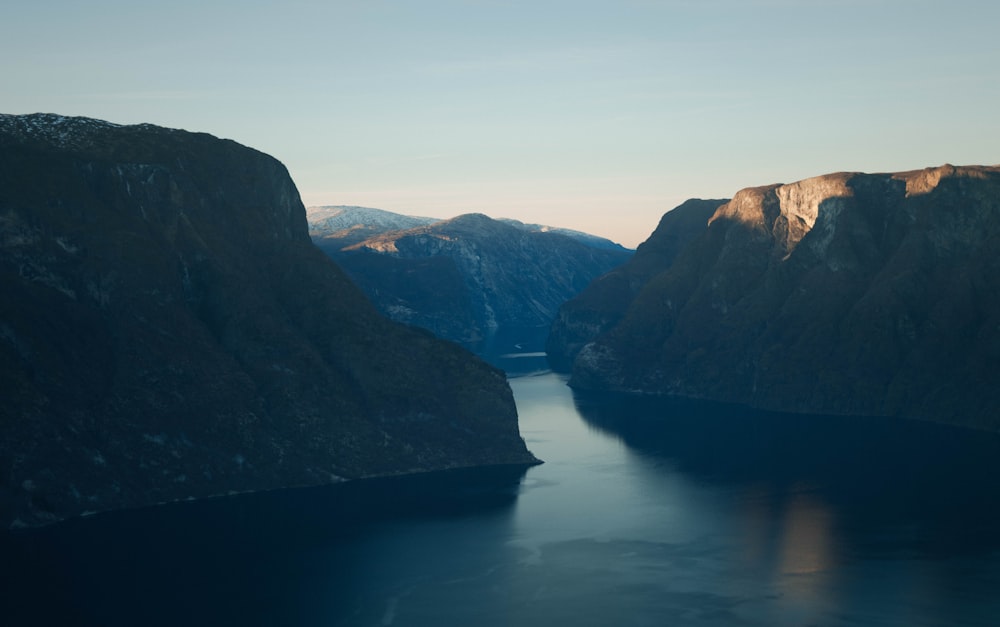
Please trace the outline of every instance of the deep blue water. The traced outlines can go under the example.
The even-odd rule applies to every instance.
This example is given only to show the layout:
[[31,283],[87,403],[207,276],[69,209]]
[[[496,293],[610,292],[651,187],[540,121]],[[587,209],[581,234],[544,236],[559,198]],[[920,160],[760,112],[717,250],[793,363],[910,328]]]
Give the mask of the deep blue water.
[[650,403],[573,395],[557,374],[513,378],[524,439],[545,464],[528,469],[492,468],[252,495],[95,516],[3,538],[0,624],[103,625],[525,626],[576,625],[1000,625],[1000,437],[925,424],[872,419],[778,416],[698,403]]

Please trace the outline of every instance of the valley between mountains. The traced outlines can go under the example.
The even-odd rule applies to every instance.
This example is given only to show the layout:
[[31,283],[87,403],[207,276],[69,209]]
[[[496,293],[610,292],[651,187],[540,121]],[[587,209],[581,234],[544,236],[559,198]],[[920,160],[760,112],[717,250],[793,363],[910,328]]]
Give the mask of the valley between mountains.
[[945,166],[893,174],[837,173],[736,191],[731,199],[691,200],[665,213],[648,239],[634,252],[592,234],[471,214],[440,220],[354,207],[304,207],[289,172],[274,158],[230,140],[146,124],[127,126],[87,118],[0,114],[0,525],[35,527],[91,512],[245,492],[474,466],[538,464],[519,433],[517,410],[504,372],[480,358],[505,350],[545,350],[553,369],[571,373],[570,385],[580,392],[691,398],[798,414],[832,414],[929,420],[996,432],[1000,425],[1000,166]]

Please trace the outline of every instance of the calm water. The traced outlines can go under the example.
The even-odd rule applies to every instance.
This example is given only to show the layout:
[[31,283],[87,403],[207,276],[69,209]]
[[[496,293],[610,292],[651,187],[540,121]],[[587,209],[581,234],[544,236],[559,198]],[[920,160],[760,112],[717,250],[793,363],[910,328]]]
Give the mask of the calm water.
[[1,624],[410,626],[693,625],[1000,625],[1000,438],[919,424],[867,420],[776,417],[699,404],[654,404],[574,397],[558,375],[546,374],[512,379],[525,440],[545,464],[528,470],[486,469],[251,496],[97,516],[4,540]]

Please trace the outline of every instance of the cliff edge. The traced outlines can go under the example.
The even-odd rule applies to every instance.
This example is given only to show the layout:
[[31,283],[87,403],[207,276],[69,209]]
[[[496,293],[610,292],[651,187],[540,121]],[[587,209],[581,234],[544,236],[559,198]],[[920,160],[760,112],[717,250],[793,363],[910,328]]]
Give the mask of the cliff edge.
[[1000,430],[1000,241],[1000,166],[945,166],[916,171],[886,174],[836,173],[789,184],[744,189],[716,210],[701,235],[672,262],[645,283],[617,324],[583,348],[574,361],[571,385],[579,388],[702,398],[788,412],[899,416]]
[[0,117],[0,382],[0,523],[17,526],[42,524],[81,513],[245,491],[322,484],[353,478],[487,464],[535,463],[518,432],[516,410],[504,375],[459,347],[386,320],[309,238],[304,208],[285,168],[273,158],[225,139],[148,125],[120,126],[92,119],[38,114]]

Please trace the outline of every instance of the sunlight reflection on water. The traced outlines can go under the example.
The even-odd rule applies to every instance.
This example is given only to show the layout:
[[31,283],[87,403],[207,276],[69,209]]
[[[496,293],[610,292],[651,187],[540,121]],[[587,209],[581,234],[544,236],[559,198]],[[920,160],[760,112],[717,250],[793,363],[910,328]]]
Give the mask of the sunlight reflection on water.
[[[532,564],[550,569],[570,568],[562,577],[602,572],[610,581],[648,587],[650,597],[636,598],[632,616],[653,616],[658,610],[681,618],[681,624],[723,624],[744,620],[752,624],[893,624],[903,605],[910,624],[935,624],[951,612],[976,624],[986,624],[1000,605],[977,580],[970,604],[955,601],[947,587],[930,587],[935,572],[941,578],[940,562],[892,562],[889,568],[868,550],[893,551],[893,544],[907,545],[919,555],[936,547],[947,532],[914,485],[940,488],[940,474],[963,471],[943,448],[928,447],[938,437],[974,441],[977,434],[941,432],[933,425],[792,417],[732,414],[733,408],[685,403],[616,402],[557,390],[565,380],[552,374],[511,381],[519,402],[522,430],[537,455],[552,462],[529,471],[528,477],[544,483],[538,490],[524,490],[516,505],[515,528],[532,550]],[[995,499],[976,495],[961,504],[995,520],[999,519]],[[997,542],[991,535],[982,563],[991,581],[997,584]],[[578,560],[545,561],[556,545],[564,555],[573,546]],[[651,598],[674,598],[669,608]],[[901,528],[896,519],[917,518]],[[927,459],[935,459],[939,468],[928,469]],[[869,590],[881,589],[889,603]],[[963,444],[953,444],[961,458]]]

